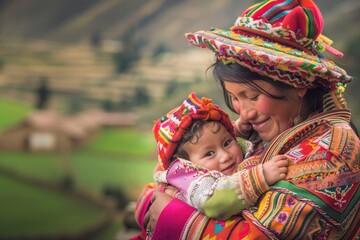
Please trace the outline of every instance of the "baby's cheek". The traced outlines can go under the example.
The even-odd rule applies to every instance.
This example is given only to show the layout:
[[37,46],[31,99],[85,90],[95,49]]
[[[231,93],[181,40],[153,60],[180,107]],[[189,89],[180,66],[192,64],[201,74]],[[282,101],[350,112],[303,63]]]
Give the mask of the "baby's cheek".
[[239,148],[236,153],[237,157],[237,164],[239,164],[243,161],[244,157],[244,155],[241,150],[240,148]]

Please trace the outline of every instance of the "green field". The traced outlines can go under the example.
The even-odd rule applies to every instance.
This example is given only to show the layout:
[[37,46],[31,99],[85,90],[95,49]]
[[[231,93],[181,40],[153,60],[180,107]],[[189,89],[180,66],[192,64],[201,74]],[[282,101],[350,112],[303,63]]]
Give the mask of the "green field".
[[90,142],[86,148],[89,149],[100,152],[112,153],[116,153],[126,155],[145,156],[156,148],[155,140],[153,139],[151,129],[141,131],[136,129],[103,129],[99,135],[94,141]]
[[1,211],[0,226],[1,231],[0,236],[1,239],[13,236],[32,236],[43,235],[47,236],[56,235],[60,233],[75,233],[83,228],[93,224],[101,218],[103,214],[103,210],[84,201],[76,200],[61,194],[30,185],[18,182],[6,177],[0,176],[0,183],[2,190],[0,194],[1,203],[0,207]]
[[[71,153],[67,156],[62,156],[55,153],[41,153],[0,152],[0,166],[5,167],[23,175],[49,182],[61,184],[65,175],[71,174],[75,190],[87,191],[101,193],[106,186],[114,186],[124,191],[130,200],[135,200],[144,185],[152,180],[152,172],[156,164],[154,151],[155,144],[152,138],[151,130],[123,129],[103,129],[94,140],[82,148]],[[40,236],[76,233],[100,220],[104,214],[104,210],[96,206],[63,194],[34,186],[26,182],[22,182],[0,174],[0,185],[2,190],[0,194],[1,203],[0,208],[0,239],[13,236]],[[15,102],[1,101],[8,110],[8,114],[0,113],[0,117],[6,120],[1,121],[0,130],[21,120],[31,109]],[[121,221],[116,220],[99,239],[107,239],[121,228]],[[68,167],[66,172],[63,167],[65,163]]]
[[18,122],[32,110],[30,106],[25,104],[5,99],[1,98],[0,99],[0,110],[1,108],[0,115],[0,132],[13,124]]

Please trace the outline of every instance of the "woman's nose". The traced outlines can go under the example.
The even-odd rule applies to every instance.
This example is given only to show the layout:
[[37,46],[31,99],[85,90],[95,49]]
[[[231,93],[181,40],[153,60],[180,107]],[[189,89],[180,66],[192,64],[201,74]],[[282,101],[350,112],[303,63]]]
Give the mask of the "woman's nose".
[[241,107],[239,114],[243,122],[248,122],[252,119],[256,118],[257,114],[257,113],[256,109],[248,107],[243,107],[242,109]]

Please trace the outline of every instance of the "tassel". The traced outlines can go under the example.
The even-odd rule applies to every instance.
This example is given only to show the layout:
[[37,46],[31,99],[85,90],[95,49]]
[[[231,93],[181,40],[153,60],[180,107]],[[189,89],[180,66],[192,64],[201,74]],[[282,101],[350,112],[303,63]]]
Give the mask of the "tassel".
[[[325,50],[330,53],[338,57],[342,58],[344,55],[343,53],[336,49],[330,46],[333,44],[333,41],[329,38],[321,34],[320,34],[318,38],[317,37],[318,44],[317,42],[317,47],[320,52],[322,52],[320,48],[325,47]],[[324,46],[321,46],[322,45]]]
[[342,58],[344,55],[343,53],[332,47],[330,45],[324,44],[325,48],[326,51],[338,57]]

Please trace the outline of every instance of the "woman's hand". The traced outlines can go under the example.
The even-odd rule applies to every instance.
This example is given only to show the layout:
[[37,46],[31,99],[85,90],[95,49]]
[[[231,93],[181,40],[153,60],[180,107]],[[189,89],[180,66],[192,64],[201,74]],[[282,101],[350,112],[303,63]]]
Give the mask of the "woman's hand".
[[177,189],[171,186],[167,186],[163,191],[165,192],[163,192],[158,189],[156,191],[153,195],[152,199],[151,200],[151,205],[147,213],[145,214],[144,219],[144,223],[146,226],[146,231],[148,236],[151,236],[153,232],[159,217],[162,211],[171,200],[173,195],[177,193]]

